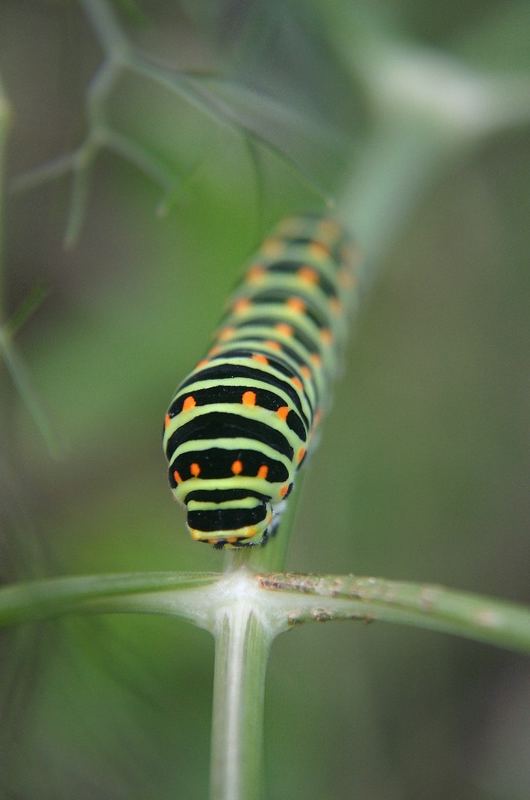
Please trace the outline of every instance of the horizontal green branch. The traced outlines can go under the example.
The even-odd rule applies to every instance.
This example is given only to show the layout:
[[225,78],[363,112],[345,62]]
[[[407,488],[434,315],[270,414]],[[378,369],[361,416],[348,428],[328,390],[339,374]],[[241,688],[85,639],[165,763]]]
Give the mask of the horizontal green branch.
[[242,567],[227,573],[183,573],[161,572],[55,578],[12,585],[0,589],[0,626],[76,613],[148,613],[179,616],[214,632],[218,611],[223,608],[240,607],[243,602],[251,608],[272,637],[299,623],[350,619],[370,621],[379,620],[441,631],[503,647],[530,653],[530,609],[509,602],[432,585],[390,581],[371,577],[339,576],[320,576],[286,573],[256,574]]
[[507,648],[530,653],[530,609],[505,601],[465,592],[456,591],[435,585],[391,581],[373,577],[337,576],[324,576],[280,573],[276,575],[263,575],[259,577],[260,586],[279,595],[285,608],[287,597],[292,602],[288,620],[292,625],[309,621],[322,621],[345,619],[361,619],[368,622],[376,620],[392,622],[441,631]]
[[9,585],[0,589],[0,626],[10,625],[22,622],[42,620],[72,613],[92,613],[102,611],[122,610],[117,601],[124,598],[130,600],[137,598],[141,607],[141,596],[152,592],[161,593],[173,592],[176,597],[183,590],[206,586],[219,577],[216,573],[195,573],[149,572],[84,576],[73,576],[45,579]]

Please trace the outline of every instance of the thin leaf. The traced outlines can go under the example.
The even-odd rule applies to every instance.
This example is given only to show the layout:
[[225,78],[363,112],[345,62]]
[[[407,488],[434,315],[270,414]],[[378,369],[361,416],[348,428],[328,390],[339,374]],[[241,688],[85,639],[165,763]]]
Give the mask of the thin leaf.
[[254,173],[256,186],[256,235],[254,238],[258,239],[264,219],[264,177],[261,159],[259,149],[257,145],[249,134],[244,132],[243,136],[245,144]]
[[54,459],[62,456],[64,448],[59,442],[59,438],[55,433],[43,409],[43,405],[35,389],[29,372],[23,360],[19,355],[13,341],[4,329],[0,326],[0,352],[20,396],[42,437],[50,454]]
[[87,18],[89,19],[98,40],[105,53],[113,53],[119,50],[126,52],[128,48],[128,43],[126,38],[120,27],[117,19],[112,8],[112,4],[102,0],[80,0]]
[[103,142],[110,149],[135,166],[142,172],[149,177],[163,189],[169,192],[175,189],[175,185],[181,180],[175,175],[170,173],[167,167],[153,155],[131,140],[127,137],[114,131],[105,131]]
[[[223,123],[233,130],[246,133],[283,161],[298,177],[300,181],[329,205],[333,202],[325,188],[298,163],[297,159],[288,152],[283,145],[275,142],[269,133],[263,134],[252,126],[248,118],[241,114],[222,97],[209,89],[206,83],[183,73],[169,72],[151,63],[144,58],[136,57],[131,66],[137,73],[180,96],[199,111],[219,123]],[[255,100],[257,95],[251,93]]]
[[190,167],[186,173],[179,178],[179,183],[171,187],[160,200],[157,206],[156,211],[157,215],[161,217],[165,217],[177,203],[178,199],[182,196],[189,187],[193,179],[197,174],[204,162],[201,157]]
[[12,339],[32,316],[42,304],[50,292],[50,287],[43,283],[39,283],[32,288],[26,297],[17,308],[8,321],[5,326],[6,334]]
[[293,151],[300,152],[303,143],[312,138],[314,143],[320,138],[315,127],[310,125],[309,121],[301,118],[289,112],[282,106],[264,95],[260,95],[247,88],[218,80],[210,82],[180,74],[177,79],[189,101],[193,94],[195,102],[202,110],[233,128],[242,131],[279,158],[296,174],[300,181],[329,205],[333,202],[329,194],[316,177],[312,175],[299,163],[298,156],[294,156],[287,146],[288,137],[287,133],[290,128],[292,140],[294,133]]
[[91,171],[91,158],[86,164],[76,166],[72,175],[72,184],[71,199],[66,229],[63,242],[65,249],[70,249],[77,243],[83,222],[85,218],[88,200]]
[[48,181],[54,180],[67,174],[74,169],[77,153],[69,153],[47,162],[15,177],[12,182],[11,186],[11,190],[16,193],[28,190],[36,187]]

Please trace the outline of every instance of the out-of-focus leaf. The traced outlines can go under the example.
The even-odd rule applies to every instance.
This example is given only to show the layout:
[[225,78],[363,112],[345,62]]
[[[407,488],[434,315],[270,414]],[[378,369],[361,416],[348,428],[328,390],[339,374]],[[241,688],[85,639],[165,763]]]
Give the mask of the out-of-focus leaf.
[[218,78],[199,79],[195,77],[190,80],[194,90],[206,99],[215,104],[216,109],[242,127],[270,143],[288,150],[298,144],[308,144],[318,147],[334,147],[346,144],[338,132],[321,120],[317,123],[307,116],[299,113],[273,98],[243,85]]
[[144,26],[149,23],[149,17],[140,6],[137,0],[115,0],[115,4],[123,13],[127,18],[128,21],[138,25]]
[[19,394],[30,415],[44,440],[50,455],[55,458],[63,456],[64,448],[52,426],[43,408],[42,403],[35,390],[31,376],[24,361],[19,354],[7,332],[0,325],[0,355],[3,359]]
[[60,156],[41,165],[39,165],[15,177],[12,182],[12,190],[15,192],[20,192],[32,189],[46,182],[63,176],[73,169],[75,164],[75,153],[69,153]]
[[[133,67],[146,78],[181,96],[197,109],[217,121],[245,134],[251,135],[255,140],[274,153],[298,173],[299,177],[319,195],[327,200],[327,193],[308,165],[313,159],[302,157],[308,150],[316,161],[318,152],[336,150],[341,138],[325,130],[321,131],[314,123],[285,109],[281,104],[269,97],[242,86],[218,79],[204,79],[182,73],[170,72],[145,60],[136,59]],[[322,147],[327,139],[327,147]]]
[[13,337],[26,323],[41,305],[49,294],[50,287],[41,282],[32,288],[27,296],[12,315],[5,327],[8,336]]
[[468,60],[490,71],[510,72],[530,69],[530,3],[524,1],[495,4],[489,14],[481,13],[480,19],[476,20],[472,28],[464,29],[452,39],[453,50]]

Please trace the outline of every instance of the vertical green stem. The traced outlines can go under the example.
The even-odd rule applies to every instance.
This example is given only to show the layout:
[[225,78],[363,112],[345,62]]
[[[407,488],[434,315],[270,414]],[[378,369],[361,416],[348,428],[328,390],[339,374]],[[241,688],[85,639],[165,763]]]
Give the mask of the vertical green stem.
[[283,513],[277,530],[265,547],[261,548],[253,548],[247,563],[250,568],[259,571],[276,571],[283,570],[286,564],[288,547],[293,531],[305,473],[297,475],[295,488],[287,503],[287,507]]
[[95,32],[101,46],[107,56],[122,54],[126,52],[128,48],[128,41],[121,29],[111,4],[105,0],[80,0],[82,6]]
[[404,121],[399,118],[387,118],[381,122],[364,151],[351,178],[344,188],[338,204],[341,214],[351,225],[364,253],[369,254],[368,267],[365,275],[368,286],[375,280],[380,262],[406,223],[427,189],[444,164],[462,147],[463,143],[430,121],[411,115],[412,119]]
[[[3,343],[8,338],[7,329],[5,254],[5,160],[9,130],[11,119],[11,109],[0,78],[0,379],[3,380],[2,369],[5,356]],[[7,393],[4,397],[0,396],[0,436],[2,443],[2,457],[6,458],[9,448],[10,438],[9,411],[11,395]]]
[[4,171],[5,155],[7,139],[11,118],[11,110],[0,79],[0,326],[5,320],[5,297],[4,268],[4,247],[5,243],[4,220]]
[[264,689],[267,660],[272,636],[268,628],[256,613],[255,605],[242,598],[219,612],[216,636],[211,756],[211,800],[258,800],[262,798]]
[[288,546],[293,531],[297,508],[302,488],[304,474],[298,476],[294,491],[288,502],[277,529],[265,546],[257,546],[235,550],[226,550],[225,557],[224,572],[232,572],[241,568],[250,570],[254,572],[265,572],[280,571],[285,568]]

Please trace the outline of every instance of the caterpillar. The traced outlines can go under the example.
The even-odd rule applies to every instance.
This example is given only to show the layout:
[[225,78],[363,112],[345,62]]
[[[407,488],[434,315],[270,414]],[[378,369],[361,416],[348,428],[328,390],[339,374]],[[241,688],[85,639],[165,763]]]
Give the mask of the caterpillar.
[[315,432],[329,403],[329,386],[336,373],[348,326],[347,313],[356,297],[358,253],[353,241],[336,219],[308,214],[287,218],[278,224],[251,260],[243,280],[234,295],[207,354],[178,387],[165,416],[163,446],[169,465],[169,482],[175,498],[187,508],[187,527],[194,540],[231,548],[265,543],[275,530],[298,473],[315,439]]

